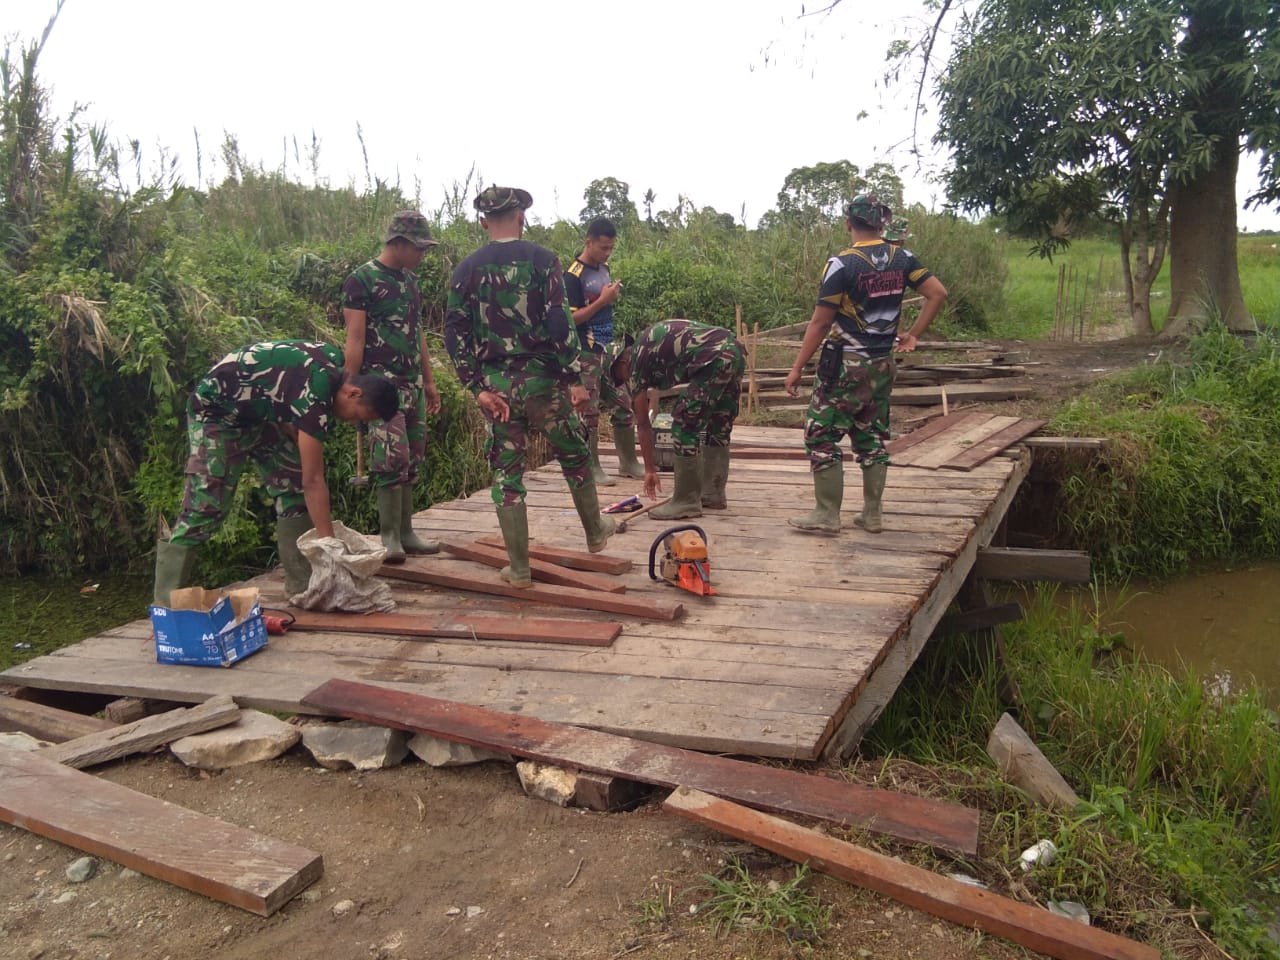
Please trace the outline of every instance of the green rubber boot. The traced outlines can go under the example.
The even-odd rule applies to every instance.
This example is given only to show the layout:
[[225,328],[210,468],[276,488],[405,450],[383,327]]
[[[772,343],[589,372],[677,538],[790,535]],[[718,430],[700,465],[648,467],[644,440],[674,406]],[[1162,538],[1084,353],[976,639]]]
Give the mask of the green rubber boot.
[[601,513],[596,488],[594,482],[589,481],[582,488],[570,489],[574,504],[581,521],[587,540],[589,553],[597,553],[603,550],[617,528],[614,519]]
[[644,479],[644,468],[637,458],[636,449],[636,434],[634,425],[618,426],[614,425],[614,440],[616,453],[619,461],[618,472],[620,476],[636,479]]
[[813,477],[816,505],[812,511],[803,517],[789,519],[789,524],[798,529],[830,533],[839,533],[841,527],[840,512],[843,496],[844,472],[842,463],[837,462],[814,473]]
[[616,481],[607,475],[600,464],[598,451],[599,441],[598,429],[594,429],[589,434],[588,443],[590,455],[590,475],[596,486],[610,486],[615,485]]
[[526,504],[522,502],[509,506],[497,506],[496,511],[510,563],[501,569],[499,577],[514,587],[524,589],[532,586],[529,564],[529,539]]
[[730,448],[726,446],[709,446],[702,449],[700,470],[701,476],[701,504],[704,509],[721,510],[727,509],[726,485],[730,464]]
[[403,497],[400,486],[377,487],[376,493],[379,521],[379,531],[382,542],[387,551],[384,563],[400,564],[405,562],[406,554],[401,541],[401,516],[403,509]]
[[153,597],[154,603],[166,606],[170,605],[170,592],[188,585],[196,557],[197,547],[180,545],[161,540],[157,542]]
[[881,508],[881,502],[887,476],[888,464],[881,463],[863,467],[863,511],[854,517],[854,523],[868,532],[877,534],[883,531]]
[[674,492],[668,503],[650,510],[649,516],[663,520],[683,519],[702,516],[700,455],[682,456],[677,455],[674,459]]
[[278,518],[276,524],[277,549],[284,575],[284,588],[286,599],[304,592],[308,589],[311,573],[311,567],[309,562],[303,555],[297,545],[298,538],[314,527],[308,513],[297,517]]
[[413,483],[401,486],[402,494],[400,541],[403,549],[407,555],[430,555],[438,553],[441,545],[435,540],[425,540],[417,536],[413,527],[413,509],[414,490]]

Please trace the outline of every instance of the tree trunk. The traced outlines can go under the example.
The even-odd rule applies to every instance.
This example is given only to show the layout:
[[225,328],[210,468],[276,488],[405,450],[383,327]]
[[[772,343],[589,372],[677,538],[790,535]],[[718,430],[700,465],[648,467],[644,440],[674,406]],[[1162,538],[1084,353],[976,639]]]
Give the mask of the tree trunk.
[[1189,69],[1203,71],[1205,83],[1192,89],[1184,106],[1201,133],[1215,137],[1209,164],[1187,177],[1174,177],[1167,194],[1171,202],[1170,246],[1171,298],[1169,317],[1160,339],[1183,336],[1193,331],[1199,319],[1218,318],[1232,331],[1256,331],[1256,327],[1245,306],[1238,275],[1236,185],[1244,118],[1242,108],[1246,76],[1235,66],[1247,64],[1246,24],[1241,6],[1216,0],[1189,0],[1187,37],[1182,49]]
[[1170,339],[1188,335],[1206,317],[1218,317],[1231,331],[1256,331],[1256,326],[1245,305],[1239,279],[1237,259],[1237,234],[1236,183],[1239,160],[1239,143],[1235,139],[1220,142],[1215,149],[1213,165],[1190,181],[1171,185],[1170,265],[1171,275],[1171,300],[1168,319],[1159,339]]

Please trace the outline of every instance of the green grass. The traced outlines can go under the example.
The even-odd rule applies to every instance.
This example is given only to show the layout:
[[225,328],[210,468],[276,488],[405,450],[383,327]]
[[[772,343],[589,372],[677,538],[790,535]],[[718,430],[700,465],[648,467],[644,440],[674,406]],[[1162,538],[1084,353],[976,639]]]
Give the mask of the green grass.
[[810,880],[809,868],[803,865],[795,867],[793,875],[785,882],[758,880],[739,859],[733,857],[718,875],[704,874],[708,896],[698,907],[698,914],[709,924],[716,935],[725,935],[736,930],[780,934],[793,943],[817,943],[831,924],[831,909],[806,889]]
[[37,656],[49,653],[121,624],[146,617],[152,593],[152,581],[149,572],[106,576],[90,581],[27,577],[0,580],[0,670],[4,670]]

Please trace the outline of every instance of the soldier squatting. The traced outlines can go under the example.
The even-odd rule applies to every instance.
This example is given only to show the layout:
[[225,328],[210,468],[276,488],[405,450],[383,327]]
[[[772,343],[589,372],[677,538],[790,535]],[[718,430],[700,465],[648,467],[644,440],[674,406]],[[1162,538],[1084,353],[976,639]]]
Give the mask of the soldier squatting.
[[[531,433],[542,432],[566,479],[590,552],[603,551],[616,526],[600,509],[596,487],[615,482],[601,470],[596,453],[601,412],[611,416],[621,475],[642,478],[645,496],[660,495],[649,390],[689,384],[673,408],[674,488],[670,501],[650,512],[660,519],[681,519],[728,508],[729,445],[745,367],[743,347],[727,329],[685,319],[662,320],[632,338],[614,330],[612,309],[622,292],[606,266],[617,238],[615,226],[603,217],[589,224],[585,244],[566,271],[554,252],[522,239],[530,193],[496,185],[480,192],[473,202],[490,242],[460,262],[450,278],[445,326],[445,346],[462,385],[473,393],[487,423],[486,457],[494,476],[491,493],[509,559],[500,576],[515,587],[531,586],[523,469]],[[170,537],[157,542],[154,600],[161,603],[189,580],[197,550],[224,521],[244,467],[252,466],[275,503],[277,540],[288,597],[305,591],[311,571],[296,543],[313,526],[321,537],[334,535],[322,451],[333,418],[370,425],[370,472],[378,501],[379,532],[390,563],[438,551],[437,542],[419,538],[412,528],[413,486],[426,455],[426,416],[441,409],[421,321],[422,299],[414,270],[435,241],[421,212],[401,211],[390,220],[381,254],[353,271],[342,288],[346,349],[314,341],[256,343],[225,356],[195,387],[188,405],[189,456],[182,509]],[[795,396],[804,366],[819,350],[818,376],[806,418],[805,441],[815,489],[815,509],[789,522],[799,530],[838,535],[844,475],[839,444],[848,434],[863,476],[863,507],[853,522],[872,534],[883,530],[881,503],[888,466],[889,395],[896,371],[894,353],[912,351],[948,296],[945,288],[905,246],[908,224],[873,196],[859,195],[843,208],[851,246],[829,259],[807,330],[785,386]],[[902,299],[909,288],[925,299],[912,330],[899,335]]]

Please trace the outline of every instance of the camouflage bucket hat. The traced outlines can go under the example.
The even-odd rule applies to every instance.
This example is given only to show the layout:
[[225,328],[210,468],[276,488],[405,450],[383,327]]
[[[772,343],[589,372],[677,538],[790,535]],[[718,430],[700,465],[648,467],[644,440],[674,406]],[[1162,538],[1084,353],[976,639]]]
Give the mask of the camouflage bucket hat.
[[497,186],[490,186],[478,194],[474,201],[475,209],[483,214],[500,213],[512,210],[530,208],[533,202],[531,195],[526,191],[518,188]]
[[884,233],[884,240],[889,241],[900,242],[909,239],[911,235],[910,232],[907,218],[899,216],[891,218]]
[[420,249],[425,249],[437,245],[438,241],[432,238],[428,222],[423,214],[415,210],[401,210],[394,214],[386,231],[384,242],[389,242],[398,237],[407,240]]
[[875,196],[867,194],[859,194],[844,206],[844,214],[847,219],[860,221],[877,230],[881,229],[892,213],[891,209],[879,201]]

